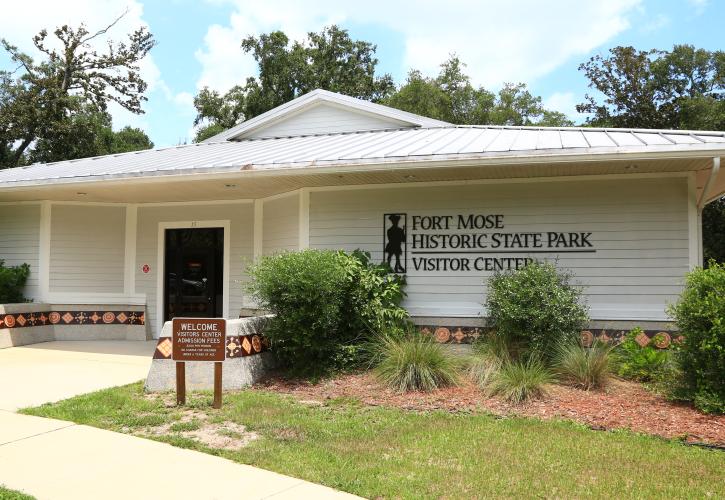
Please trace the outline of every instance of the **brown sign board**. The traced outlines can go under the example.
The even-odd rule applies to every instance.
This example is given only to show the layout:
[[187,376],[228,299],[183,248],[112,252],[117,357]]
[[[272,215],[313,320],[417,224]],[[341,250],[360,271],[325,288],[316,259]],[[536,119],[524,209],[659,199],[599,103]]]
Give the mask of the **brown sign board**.
[[225,360],[226,319],[196,318],[173,318],[172,323],[172,359],[179,362],[192,361],[220,362]]

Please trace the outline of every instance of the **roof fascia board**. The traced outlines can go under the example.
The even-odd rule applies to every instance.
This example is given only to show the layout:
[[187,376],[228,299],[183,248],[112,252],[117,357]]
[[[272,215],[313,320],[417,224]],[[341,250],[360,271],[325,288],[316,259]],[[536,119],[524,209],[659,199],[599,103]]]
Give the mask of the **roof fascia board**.
[[503,157],[498,156],[471,158],[418,159],[410,160],[395,158],[383,161],[376,159],[365,162],[342,164],[338,161],[327,164],[319,163],[314,166],[305,165],[274,165],[282,168],[268,168],[241,170],[240,165],[232,165],[204,168],[204,172],[195,172],[191,169],[181,173],[168,173],[153,175],[111,175],[46,179],[35,181],[6,182],[0,188],[0,193],[16,189],[32,187],[67,185],[85,185],[96,182],[110,183],[115,182],[167,182],[171,180],[192,181],[206,179],[239,179],[241,175],[245,177],[292,175],[311,175],[329,173],[354,173],[419,169],[498,166],[517,164],[557,163],[561,164],[599,162],[603,161],[626,162],[652,160],[709,159],[714,155],[725,156],[725,148],[716,152],[699,150],[683,151],[656,151],[623,153],[551,155]]

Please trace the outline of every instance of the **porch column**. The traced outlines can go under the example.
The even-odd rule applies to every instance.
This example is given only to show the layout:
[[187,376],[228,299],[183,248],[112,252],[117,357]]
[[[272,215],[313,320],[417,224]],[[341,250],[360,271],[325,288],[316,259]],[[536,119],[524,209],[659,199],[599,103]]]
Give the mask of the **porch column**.
[[50,256],[51,224],[51,201],[42,201],[40,207],[39,242],[38,269],[38,277],[40,301],[48,301],[50,292]]
[[261,199],[254,199],[253,218],[253,259],[255,262],[263,255],[263,211],[264,201]]
[[298,247],[300,250],[309,248],[309,217],[310,195],[308,188],[301,188],[299,194],[299,240]]
[[126,205],[125,222],[125,241],[124,264],[124,294],[127,296],[135,294],[135,276],[136,258],[137,236],[137,205],[133,204]]

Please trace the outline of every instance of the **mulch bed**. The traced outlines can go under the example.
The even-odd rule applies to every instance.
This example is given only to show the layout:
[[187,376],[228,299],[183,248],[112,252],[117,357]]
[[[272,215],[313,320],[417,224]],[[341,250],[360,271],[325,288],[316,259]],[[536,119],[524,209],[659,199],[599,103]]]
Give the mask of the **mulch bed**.
[[442,389],[427,393],[421,392],[397,393],[380,385],[370,373],[342,375],[314,384],[309,382],[272,377],[256,386],[258,389],[293,395],[299,400],[324,402],[325,400],[344,397],[356,399],[367,405],[395,407],[407,410],[420,411],[440,410],[452,412],[466,412],[483,411],[502,416],[527,416],[545,419],[567,419],[582,423],[596,429],[627,429],[668,438],[680,438],[689,443],[703,443],[725,447],[725,416],[713,416],[702,414],[690,406],[672,403],[645,388],[639,383],[614,379],[604,391],[586,391],[558,385],[550,386],[546,398],[521,405],[512,405],[495,398],[487,398],[473,383],[465,382],[460,386]]

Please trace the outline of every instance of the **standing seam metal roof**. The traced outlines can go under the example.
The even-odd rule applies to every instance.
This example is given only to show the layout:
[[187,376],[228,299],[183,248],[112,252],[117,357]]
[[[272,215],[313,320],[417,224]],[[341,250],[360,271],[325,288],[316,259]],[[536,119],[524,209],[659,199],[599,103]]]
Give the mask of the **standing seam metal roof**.
[[349,132],[289,137],[250,139],[235,141],[210,142],[20,167],[0,171],[0,187],[37,184],[62,180],[151,176],[244,169],[267,170],[288,167],[312,167],[320,165],[346,165],[411,161],[463,160],[514,157],[525,161],[526,157],[639,153],[700,151],[706,154],[725,155],[725,132],[622,129],[461,126],[451,126],[395,129],[379,131]]

